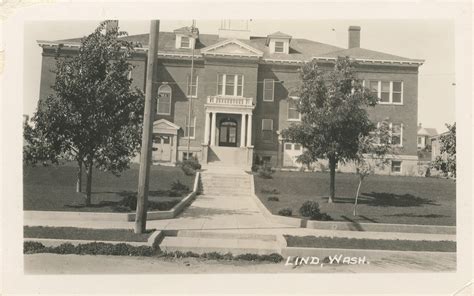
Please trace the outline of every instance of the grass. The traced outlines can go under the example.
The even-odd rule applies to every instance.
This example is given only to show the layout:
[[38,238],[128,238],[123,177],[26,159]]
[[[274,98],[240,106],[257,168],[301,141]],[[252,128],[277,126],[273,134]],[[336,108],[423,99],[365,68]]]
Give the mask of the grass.
[[[84,193],[75,193],[77,167],[75,163],[68,163],[58,166],[49,166],[45,167],[40,165],[35,167],[23,166],[23,183],[24,195],[23,202],[24,210],[63,211],[104,212],[134,212],[129,208],[123,206],[122,200],[128,196],[136,194],[138,185],[138,165],[132,164],[130,169],[124,171],[119,178],[112,174],[94,169],[92,185],[92,205],[87,207],[84,204]],[[171,188],[172,183],[178,180],[189,188],[193,188],[194,176],[186,176],[181,169],[176,167],[152,166],[151,170],[149,199],[151,204],[161,209],[169,208],[184,198],[188,191],[180,191],[179,197]],[[85,189],[85,174],[83,180],[83,192]]]
[[[358,216],[352,216],[354,198],[358,183],[358,178],[356,174],[336,173],[336,196],[334,204],[328,204],[329,180],[329,173],[275,172],[272,179],[265,179],[255,176],[255,192],[262,202],[273,214],[277,214],[280,209],[287,208],[292,209],[293,216],[300,217],[298,210],[306,200],[313,200],[319,203],[321,211],[327,213],[336,221],[343,221],[357,223],[417,224],[424,225],[445,225],[452,226],[456,225],[456,185],[454,181],[448,179],[415,177],[374,175],[367,177],[361,188],[361,195],[358,202]],[[268,197],[277,195],[280,201],[269,201]]]
[[420,251],[443,252],[456,252],[456,242],[450,241],[422,241],[400,240],[367,239],[340,238],[336,237],[298,236],[285,235],[288,247],[324,248],[349,249],[358,249],[406,251]]
[[141,234],[134,233],[133,230],[127,229],[93,229],[69,227],[54,227],[32,226],[24,226],[24,237],[27,238],[60,239],[77,240],[89,240],[112,241],[139,242],[146,242],[154,230],[149,230],[145,233]]

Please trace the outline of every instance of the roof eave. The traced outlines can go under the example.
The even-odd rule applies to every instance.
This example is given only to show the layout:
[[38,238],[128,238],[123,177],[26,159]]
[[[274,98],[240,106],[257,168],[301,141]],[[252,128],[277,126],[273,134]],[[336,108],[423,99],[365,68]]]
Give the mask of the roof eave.
[[[422,60],[393,60],[375,59],[353,58],[355,61],[370,64],[382,64],[387,65],[385,64],[400,65],[415,65],[420,66],[426,61]],[[337,58],[333,57],[314,57],[311,59],[315,60],[326,61],[336,61]]]

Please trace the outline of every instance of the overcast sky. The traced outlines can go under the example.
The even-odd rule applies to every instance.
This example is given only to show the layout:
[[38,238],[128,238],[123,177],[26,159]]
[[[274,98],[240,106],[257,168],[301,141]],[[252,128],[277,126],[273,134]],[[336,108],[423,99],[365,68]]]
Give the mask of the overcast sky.
[[[345,48],[347,47],[347,30],[350,25],[356,25],[361,26],[361,47],[405,57],[426,60],[419,70],[418,120],[423,126],[437,128],[439,132],[446,130],[443,124],[455,122],[455,88],[453,84],[455,80],[454,37],[454,23],[446,20],[388,20],[352,21],[348,20],[340,21],[323,20],[319,21],[281,20],[276,21],[252,20],[249,24],[252,36],[265,36],[276,31],[281,31],[291,35],[296,38],[304,38]],[[34,22],[25,24],[24,101],[24,113],[31,115],[35,112],[39,93],[41,62],[41,48],[37,45],[36,40],[54,40],[81,37],[91,33],[100,21],[80,21],[62,22],[51,21],[47,22]],[[143,21],[119,21],[120,29],[129,33],[128,35],[148,33],[149,27],[149,22]],[[197,26],[201,33],[216,34],[221,22],[220,20],[197,20]],[[182,26],[191,25],[191,21],[175,21],[165,20],[160,23],[160,31],[171,31]]]

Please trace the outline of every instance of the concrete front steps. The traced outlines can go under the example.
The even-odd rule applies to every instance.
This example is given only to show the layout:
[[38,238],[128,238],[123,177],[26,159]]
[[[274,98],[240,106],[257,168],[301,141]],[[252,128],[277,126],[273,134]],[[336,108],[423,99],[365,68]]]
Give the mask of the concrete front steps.
[[231,172],[228,171],[227,173],[215,172],[203,172],[201,176],[202,185],[203,193],[204,195],[241,196],[247,196],[251,193],[250,176],[241,171],[237,171]]
[[261,255],[281,252],[276,235],[248,233],[244,233],[237,231],[222,231],[188,230],[181,230],[176,233],[176,236],[166,236],[162,241],[160,245],[161,251],[166,252],[191,252],[201,254],[215,252],[222,254],[232,253],[232,255],[251,254],[257,254]]

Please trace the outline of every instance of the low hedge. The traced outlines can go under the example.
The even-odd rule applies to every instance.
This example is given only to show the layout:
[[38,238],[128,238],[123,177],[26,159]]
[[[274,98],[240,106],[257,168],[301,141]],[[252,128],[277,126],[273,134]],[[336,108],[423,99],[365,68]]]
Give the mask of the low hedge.
[[24,254],[44,253],[65,254],[88,255],[105,255],[128,256],[152,256],[156,254],[156,252],[152,247],[144,246],[134,246],[123,243],[114,244],[108,243],[96,242],[74,245],[70,243],[64,243],[55,247],[45,247],[41,242],[27,241],[24,244]]
[[160,253],[160,256],[166,257],[181,258],[188,258],[190,257],[195,258],[199,258],[213,260],[243,261],[262,262],[269,262],[278,263],[282,261],[283,257],[279,254],[275,253],[262,255],[258,254],[246,253],[247,254],[234,255],[230,253],[223,254],[215,252],[212,252],[200,254],[188,251],[189,252],[174,251],[176,252],[166,252]]

